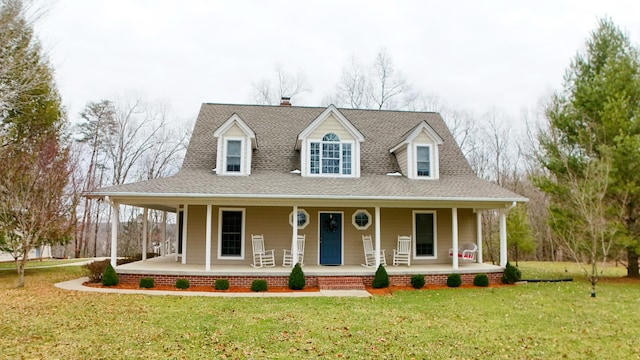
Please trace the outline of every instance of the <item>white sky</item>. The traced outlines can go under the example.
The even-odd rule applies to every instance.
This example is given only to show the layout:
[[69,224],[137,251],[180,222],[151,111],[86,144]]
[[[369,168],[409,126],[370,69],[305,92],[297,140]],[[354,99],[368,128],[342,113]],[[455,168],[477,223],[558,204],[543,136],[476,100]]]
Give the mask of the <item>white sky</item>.
[[629,35],[635,45],[640,41],[640,1],[370,1],[268,1],[52,0],[47,16],[37,25],[36,30],[55,68],[57,83],[72,122],[87,102],[122,97],[125,93],[138,92],[148,99],[167,101],[179,119],[194,119],[202,103],[249,103],[253,82],[272,76],[275,64],[280,63],[291,73],[304,72],[312,91],[300,99],[294,99],[294,105],[321,106],[322,99],[332,94],[345,64],[353,54],[363,63],[371,63],[380,48],[386,47],[397,69],[426,94],[437,95],[442,102],[453,108],[481,113],[493,108],[503,112],[514,121],[519,121],[522,108],[534,108],[539,100],[560,88],[565,70],[601,17],[608,16]]

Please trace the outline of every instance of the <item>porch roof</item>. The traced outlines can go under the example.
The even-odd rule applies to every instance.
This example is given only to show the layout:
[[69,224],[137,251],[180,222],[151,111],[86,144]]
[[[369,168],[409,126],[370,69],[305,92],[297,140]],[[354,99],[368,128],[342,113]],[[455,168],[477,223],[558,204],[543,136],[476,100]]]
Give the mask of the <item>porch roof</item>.
[[210,171],[196,170],[184,170],[171,177],[104,188],[87,195],[96,198],[108,196],[122,203],[140,204],[157,202],[167,203],[177,199],[193,203],[221,200],[229,200],[247,202],[258,201],[265,205],[266,199],[278,203],[299,204],[330,200],[336,206],[340,201],[344,206],[351,202],[374,202],[382,205],[386,203],[428,202],[454,205],[459,202],[471,207],[495,207],[528,200],[524,197],[520,196],[497,185],[473,176],[443,176],[438,180],[412,180],[398,176],[367,174],[358,179],[303,177],[297,174],[272,172],[257,172],[249,176],[217,176]]

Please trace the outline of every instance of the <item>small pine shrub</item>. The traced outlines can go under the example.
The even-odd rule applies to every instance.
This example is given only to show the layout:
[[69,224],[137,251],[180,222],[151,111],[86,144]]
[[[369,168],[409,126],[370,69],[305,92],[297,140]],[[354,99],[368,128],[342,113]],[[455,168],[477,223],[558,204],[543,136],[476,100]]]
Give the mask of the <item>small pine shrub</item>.
[[214,289],[217,290],[228,290],[229,288],[229,281],[226,279],[217,279],[214,283]]
[[292,270],[289,276],[288,285],[290,289],[295,290],[300,290],[304,288],[306,283],[305,276],[303,271],[299,263],[297,263]]
[[454,273],[451,274],[450,273],[447,279],[447,286],[450,287],[458,287],[462,284],[462,280],[460,274]]
[[190,284],[188,279],[177,279],[176,282],[175,287],[179,289],[186,289],[190,287]]
[[153,288],[154,286],[154,279],[149,277],[144,277],[140,279],[139,283],[139,287],[142,288]]
[[88,278],[89,276],[89,282],[93,283],[97,283],[101,282],[102,276],[108,264],[110,263],[110,259],[106,259],[101,261],[94,261],[90,263],[81,266],[89,271]]
[[117,274],[110,263],[109,262],[106,267],[101,280],[103,285],[106,286],[114,286],[118,284],[119,283],[119,279]]
[[521,272],[517,267],[513,266],[508,262],[507,261],[506,267],[503,273],[502,279],[502,283],[507,284],[513,284],[521,280]]
[[477,274],[474,278],[473,283],[474,286],[484,287],[487,287],[489,284],[489,279],[487,275],[483,273],[479,273],[481,274]]
[[381,265],[379,265],[378,269],[377,269],[372,283],[372,287],[375,288],[385,288],[389,286],[389,278],[385,268]]
[[410,280],[411,285],[416,289],[421,289],[425,284],[425,280],[424,275],[419,274],[415,274],[414,276],[413,274]]
[[256,292],[262,292],[267,291],[268,287],[267,286],[267,280],[257,279],[253,281],[250,288],[250,290]]

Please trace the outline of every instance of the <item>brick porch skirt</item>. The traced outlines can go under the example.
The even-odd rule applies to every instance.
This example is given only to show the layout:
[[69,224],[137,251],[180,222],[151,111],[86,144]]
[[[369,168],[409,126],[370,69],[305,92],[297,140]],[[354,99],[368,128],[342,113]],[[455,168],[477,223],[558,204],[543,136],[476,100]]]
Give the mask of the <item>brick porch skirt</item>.
[[[219,276],[197,275],[174,275],[130,274],[117,272],[121,283],[128,284],[138,285],[141,278],[146,277],[153,278],[156,285],[175,285],[177,279],[188,279],[191,286],[212,286],[217,279],[225,279],[229,281],[230,286],[249,288],[253,280],[260,279],[266,280],[269,287],[288,287],[288,276]],[[344,279],[345,288],[352,288],[348,285],[353,283],[353,278],[360,278],[365,286],[371,286],[373,280],[373,276],[337,276],[305,276],[307,287],[318,287],[319,281],[322,283],[322,279],[330,280],[331,284],[339,283]],[[446,285],[448,274],[425,274],[425,283],[435,285]],[[410,279],[412,275],[389,275],[390,284],[393,286],[410,286]],[[488,277],[490,284],[496,284],[501,282],[502,272],[486,273]],[[462,284],[472,284],[476,273],[467,273],[461,274]],[[331,287],[335,289],[340,288],[340,285]]]

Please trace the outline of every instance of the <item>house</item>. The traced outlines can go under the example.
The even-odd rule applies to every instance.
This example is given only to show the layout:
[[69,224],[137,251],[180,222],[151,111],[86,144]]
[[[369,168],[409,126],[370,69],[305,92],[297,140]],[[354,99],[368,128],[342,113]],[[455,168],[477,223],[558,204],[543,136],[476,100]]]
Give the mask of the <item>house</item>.
[[[213,279],[226,278],[236,285],[246,285],[256,278],[266,278],[271,285],[285,285],[291,268],[281,266],[284,249],[297,253],[297,236],[305,235],[304,268],[308,284],[339,282],[370,283],[377,266],[364,267],[363,235],[370,235],[375,253],[375,266],[386,259],[391,282],[407,283],[412,274],[426,274],[427,283],[443,283],[451,272],[461,273],[465,282],[478,273],[487,273],[492,281],[498,281],[506,263],[506,211],[517,203],[528,199],[476,177],[439,113],[426,112],[339,109],[332,105],[325,107],[297,107],[284,100],[280,106],[202,104],[181,169],[175,176],[99,189],[87,196],[107,200],[113,206],[112,264],[116,260],[118,211],[121,204],[178,213],[179,224],[177,253],[116,267],[122,281],[136,282],[142,276],[158,276],[156,283],[172,283],[177,277],[189,277],[193,283],[211,284]],[[496,266],[482,263],[481,213],[487,209],[500,212],[500,265]],[[275,249],[276,267],[253,268],[252,234],[262,234],[266,249]],[[410,265],[392,266],[392,251],[396,249],[398,236],[410,236]],[[475,244],[479,250],[470,262],[461,257],[461,246],[468,243]]]

